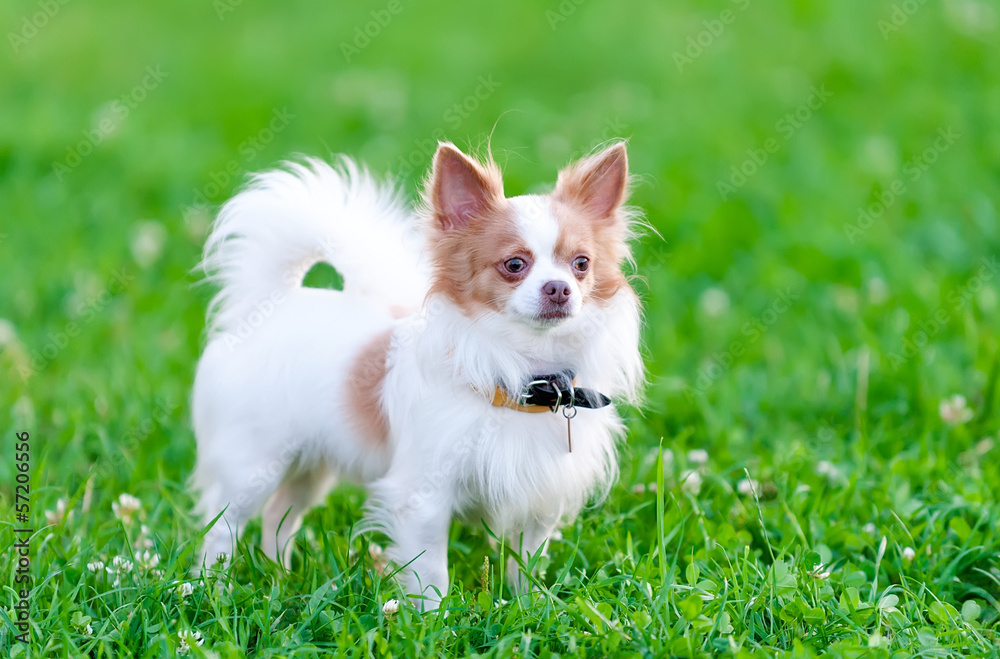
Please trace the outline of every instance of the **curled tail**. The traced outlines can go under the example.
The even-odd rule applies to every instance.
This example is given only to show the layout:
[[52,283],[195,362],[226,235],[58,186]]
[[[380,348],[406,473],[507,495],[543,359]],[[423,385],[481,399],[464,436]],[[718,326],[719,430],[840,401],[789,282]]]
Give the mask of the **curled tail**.
[[347,158],[340,158],[333,166],[317,159],[307,159],[302,163],[286,163],[285,169],[256,174],[245,188],[222,207],[206,243],[202,267],[220,289],[209,309],[210,331],[232,331],[256,309],[300,287],[306,272],[318,262],[326,262],[336,268],[344,280],[344,291],[372,297],[389,306],[412,307],[420,305],[427,290],[427,268],[421,258],[421,240],[415,223],[391,185],[377,183],[368,172]]

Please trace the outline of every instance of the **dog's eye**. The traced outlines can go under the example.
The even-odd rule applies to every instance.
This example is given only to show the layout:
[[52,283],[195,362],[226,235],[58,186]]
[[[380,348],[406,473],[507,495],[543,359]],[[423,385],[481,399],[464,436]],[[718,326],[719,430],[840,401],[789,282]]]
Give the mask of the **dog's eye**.
[[526,263],[523,259],[514,257],[508,260],[503,264],[508,273],[517,274],[523,271],[526,267]]
[[590,262],[589,258],[583,256],[579,256],[573,261],[573,265],[574,269],[578,272],[586,272],[589,268]]

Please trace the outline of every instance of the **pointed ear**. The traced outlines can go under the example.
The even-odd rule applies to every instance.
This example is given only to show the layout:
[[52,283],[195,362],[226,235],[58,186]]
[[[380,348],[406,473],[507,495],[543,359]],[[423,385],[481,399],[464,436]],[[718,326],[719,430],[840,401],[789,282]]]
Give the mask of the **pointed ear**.
[[628,173],[627,154],[625,143],[619,142],[596,154],[583,159],[560,171],[554,195],[557,199],[583,208],[600,218],[607,218],[624,202],[627,190]]
[[499,177],[499,172],[494,168],[485,168],[464,154],[451,143],[440,143],[434,158],[431,187],[431,203],[435,221],[444,231],[466,226],[476,217],[480,215],[499,198],[503,197],[502,182]]

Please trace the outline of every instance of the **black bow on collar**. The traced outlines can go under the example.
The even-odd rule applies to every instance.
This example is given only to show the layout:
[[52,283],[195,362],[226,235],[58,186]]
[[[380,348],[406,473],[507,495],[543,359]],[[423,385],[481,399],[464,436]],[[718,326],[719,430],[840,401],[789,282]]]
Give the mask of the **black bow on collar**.
[[522,405],[547,407],[555,411],[560,407],[567,408],[579,407],[593,409],[606,407],[611,403],[611,399],[603,394],[592,389],[574,387],[575,373],[567,370],[556,374],[540,375],[532,376],[530,382],[517,394],[517,402]]

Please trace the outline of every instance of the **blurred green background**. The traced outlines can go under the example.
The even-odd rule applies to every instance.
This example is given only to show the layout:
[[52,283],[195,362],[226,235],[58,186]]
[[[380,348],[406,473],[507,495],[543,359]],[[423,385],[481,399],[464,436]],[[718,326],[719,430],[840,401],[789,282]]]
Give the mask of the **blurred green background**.
[[[921,528],[911,542],[947,543],[947,515],[932,506],[966,502],[971,526],[980,514],[997,520],[1000,448],[976,442],[995,435],[998,328],[1000,148],[1000,5],[992,0],[812,2],[682,1],[445,3],[438,1],[252,3],[240,0],[158,3],[13,0],[0,7],[0,261],[0,492],[9,501],[14,431],[29,429],[39,438],[33,457],[40,507],[78,494],[95,469],[105,476],[94,495],[108,520],[110,501],[123,491],[162,495],[163,533],[174,546],[192,533],[183,483],[195,460],[187,403],[210,293],[194,271],[212,212],[251,173],[296,154],[351,154],[415,193],[439,137],[481,153],[489,141],[511,195],[544,189],[563,165],[608,138],[628,137],[632,172],[639,178],[633,199],[653,227],[635,247],[647,317],[648,405],[632,414],[621,483],[608,504],[636,536],[650,533],[650,509],[629,517],[633,487],[651,479],[651,453],[661,441],[677,458],[666,479],[680,478],[689,449],[707,449],[702,501],[723,523],[745,469],[784,499],[805,483],[816,496],[799,513],[857,528],[870,520],[893,527],[893,513]],[[957,603],[980,592],[955,586],[956,574],[996,599],[1000,580],[981,576],[998,567],[996,531],[986,527],[981,554],[950,570],[929,567],[918,579]],[[951,394],[964,394],[975,417],[953,429],[942,421],[938,403]],[[781,502],[766,510],[777,538],[794,538]],[[834,560],[872,561],[871,549],[834,545]],[[814,468],[833,464],[843,484]],[[170,410],[164,421],[148,422],[159,408]]]

